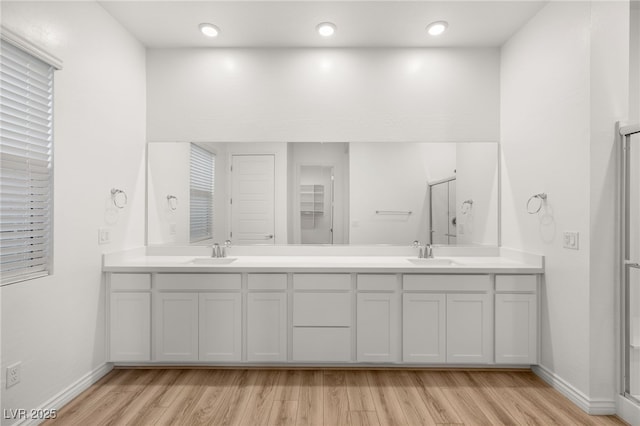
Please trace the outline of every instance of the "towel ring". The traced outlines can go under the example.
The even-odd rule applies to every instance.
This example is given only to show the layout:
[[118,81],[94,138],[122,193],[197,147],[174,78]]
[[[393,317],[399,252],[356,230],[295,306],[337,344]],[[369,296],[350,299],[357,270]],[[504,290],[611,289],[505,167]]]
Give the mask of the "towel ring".
[[464,214],[468,213],[472,210],[473,204],[473,200],[471,199],[463,201],[463,202],[461,206],[461,213]]
[[[547,198],[547,194],[545,193],[541,193],[533,195],[528,199],[526,206],[527,212],[530,214],[534,214],[538,213],[541,209],[543,204],[545,203]],[[531,202],[535,200],[538,200],[537,209],[535,203]]]
[[114,188],[112,189],[111,190],[111,195],[112,201],[115,206],[116,207],[120,209],[124,208],[127,204],[128,203],[128,199],[126,193],[122,190]]
[[177,209],[178,201],[177,197],[173,195],[167,195],[167,201],[169,205],[170,210],[174,211]]

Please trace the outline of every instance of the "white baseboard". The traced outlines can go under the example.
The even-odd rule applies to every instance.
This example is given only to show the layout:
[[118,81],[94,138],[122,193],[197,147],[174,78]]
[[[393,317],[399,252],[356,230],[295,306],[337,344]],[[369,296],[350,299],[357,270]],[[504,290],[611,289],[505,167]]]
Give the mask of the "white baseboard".
[[560,377],[543,366],[539,365],[532,367],[532,371],[543,380],[570,400],[576,405],[590,415],[616,415],[616,400],[594,399],[590,399],[583,393]]
[[[47,410],[59,410],[76,397],[86,390],[113,369],[113,363],[105,363],[91,371],[41,405],[38,409]],[[43,422],[45,420],[35,419],[26,419],[15,424],[15,426],[26,426],[37,425]]]
[[632,402],[628,399],[622,396],[623,395],[618,395],[616,400],[617,406],[617,415],[621,418],[626,422],[632,425],[640,425],[640,406]]

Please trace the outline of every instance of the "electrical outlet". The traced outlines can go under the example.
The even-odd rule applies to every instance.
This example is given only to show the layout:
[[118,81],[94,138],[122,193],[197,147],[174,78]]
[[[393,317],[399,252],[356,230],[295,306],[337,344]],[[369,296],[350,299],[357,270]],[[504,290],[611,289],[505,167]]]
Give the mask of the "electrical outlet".
[[576,232],[565,231],[563,234],[563,248],[578,250],[579,248],[579,234],[580,233]]
[[110,229],[104,228],[100,228],[98,231],[98,243],[101,244],[106,244],[110,243],[111,239],[110,238]]
[[20,373],[21,363],[19,362],[7,367],[6,372],[6,389],[19,383],[20,381]]

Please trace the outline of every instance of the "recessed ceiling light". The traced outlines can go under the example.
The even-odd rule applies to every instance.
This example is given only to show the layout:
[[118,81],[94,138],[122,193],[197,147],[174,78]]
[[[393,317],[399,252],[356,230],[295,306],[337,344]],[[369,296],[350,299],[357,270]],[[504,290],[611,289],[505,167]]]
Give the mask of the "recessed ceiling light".
[[318,24],[316,28],[319,34],[324,37],[329,37],[333,35],[335,33],[336,29],[336,25],[330,22],[324,22],[319,24]]
[[445,21],[438,21],[430,24],[426,28],[428,33],[432,36],[438,36],[445,32],[449,24]]
[[200,31],[206,36],[211,37],[217,37],[220,31],[215,25],[208,23],[201,23],[199,26]]

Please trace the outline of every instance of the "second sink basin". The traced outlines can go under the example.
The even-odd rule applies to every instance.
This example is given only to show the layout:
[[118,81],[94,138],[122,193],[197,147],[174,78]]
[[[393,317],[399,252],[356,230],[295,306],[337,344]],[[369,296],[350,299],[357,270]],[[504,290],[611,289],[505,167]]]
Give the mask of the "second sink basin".
[[200,265],[220,265],[229,264],[237,260],[237,258],[226,257],[222,258],[206,257],[200,258],[195,258],[191,261],[189,263]]
[[408,258],[407,260],[412,263],[417,265],[428,266],[452,266],[458,264],[450,259],[428,258]]

